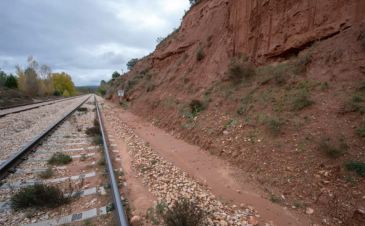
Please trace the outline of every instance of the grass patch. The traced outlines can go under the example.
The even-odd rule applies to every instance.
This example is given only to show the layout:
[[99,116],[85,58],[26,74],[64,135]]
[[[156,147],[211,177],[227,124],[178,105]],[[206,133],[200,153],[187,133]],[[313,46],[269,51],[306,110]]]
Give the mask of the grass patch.
[[340,139],[340,144],[336,146],[336,145],[329,143],[331,142],[330,139],[326,138],[328,139],[323,139],[320,141],[319,148],[321,150],[328,156],[332,158],[336,158],[340,157],[344,155],[348,148],[348,146],[343,139]]
[[48,167],[47,170],[43,171],[39,173],[39,177],[42,179],[48,179],[52,177],[54,173],[53,172],[52,167]]
[[60,152],[58,152],[54,154],[53,155],[48,161],[48,164],[53,165],[64,165],[68,164],[72,162],[72,160],[71,156],[65,154]]
[[281,86],[285,84],[286,84],[292,70],[290,65],[288,64],[290,63],[280,63],[282,64],[274,65],[268,65],[262,66],[256,69],[256,73],[260,75],[264,76],[261,80],[260,82],[262,85],[267,83],[273,80],[275,84]]
[[11,207],[16,210],[20,210],[33,207],[38,208],[55,208],[69,202],[69,198],[65,197],[64,193],[60,189],[56,187],[42,184],[35,184],[37,185],[32,185],[21,189],[11,197]]
[[365,112],[365,104],[364,106],[365,100],[365,81],[361,81],[360,85],[356,91],[353,95],[352,98],[345,103],[344,111],[347,112],[358,112],[362,114],[364,114]]
[[310,99],[309,91],[308,93],[308,91],[304,89],[300,89],[292,96],[290,98],[291,105],[291,109],[295,111],[299,111],[310,106],[315,103]]
[[364,162],[356,161],[352,161],[346,164],[346,169],[350,171],[356,172],[359,176],[365,177],[365,164]]
[[241,99],[240,107],[237,110],[237,114],[242,116],[247,114],[252,107],[251,103],[253,102],[253,96],[254,95],[250,94]]

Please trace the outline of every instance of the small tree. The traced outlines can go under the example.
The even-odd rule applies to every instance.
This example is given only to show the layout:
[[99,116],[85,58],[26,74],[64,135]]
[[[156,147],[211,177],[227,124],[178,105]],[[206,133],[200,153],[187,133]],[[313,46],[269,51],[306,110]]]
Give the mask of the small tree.
[[134,59],[129,60],[127,64],[127,66],[128,70],[134,69],[132,68],[137,64],[138,60],[137,58],[132,58]]
[[24,75],[25,73],[25,92],[31,96],[36,96],[38,92],[39,85],[38,80],[38,76],[36,72],[33,68],[29,67],[25,70]]
[[114,79],[119,77],[120,75],[116,70],[112,75],[113,80]]
[[10,74],[11,75],[7,76],[6,80],[4,85],[9,88],[10,88],[14,89],[18,87],[17,79],[14,75]]

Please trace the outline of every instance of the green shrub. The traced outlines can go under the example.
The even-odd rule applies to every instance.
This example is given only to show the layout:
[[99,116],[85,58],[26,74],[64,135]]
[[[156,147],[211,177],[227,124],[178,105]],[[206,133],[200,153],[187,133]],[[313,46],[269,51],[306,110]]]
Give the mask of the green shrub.
[[132,70],[137,63],[138,63],[139,59],[135,58],[132,59],[127,62],[127,66],[128,70]]
[[167,208],[166,212],[162,214],[162,216],[164,223],[168,226],[200,226],[205,224],[206,222],[206,213],[199,207],[193,202],[187,199],[184,198],[179,200],[174,203],[172,208]]
[[356,172],[359,176],[365,177],[365,163],[363,162],[356,161],[352,161],[346,164],[346,166],[347,170]]
[[245,58],[241,57],[242,58],[236,58],[232,60],[229,66],[228,73],[228,77],[231,82],[235,84],[240,83],[244,80],[247,80],[255,75],[255,70],[251,63]]
[[6,79],[6,80],[4,85],[9,88],[14,89],[18,87],[18,82],[17,77],[13,76],[15,75],[10,74]]
[[65,197],[64,193],[60,189],[56,187],[42,184],[33,185],[23,188],[22,188],[11,197],[11,205],[13,209],[18,210],[34,207],[37,208],[55,208],[59,206],[69,202],[69,198]]
[[203,105],[202,101],[194,99],[194,100],[191,101],[189,105],[191,113],[192,113],[192,115],[196,116],[199,112],[203,111],[205,108],[204,103]]
[[48,164],[55,165],[64,165],[68,164],[73,161],[72,160],[71,156],[65,154],[60,152],[58,152],[54,154],[53,155],[48,161]]
[[326,155],[332,158],[337,158],[344,155],[348,148],[348,146],[341,138],[340,143],[337,147],[335,145],[331,144],[330,143],[330,139],[326,138],[328,139],[322,139],[319,145],[319,149],[323,151]]
[[310,106],[314,103],[309,97],[309,92],[303,89],[302,89],[298,91],[291,97],[291,102],[292,110],[299,111],[305,108]]
[[39,177],[42,179],[48,179],[52,177],[53,175],[53,171],[51,167],[48,167],[47,170],[43,171],[39,173]]

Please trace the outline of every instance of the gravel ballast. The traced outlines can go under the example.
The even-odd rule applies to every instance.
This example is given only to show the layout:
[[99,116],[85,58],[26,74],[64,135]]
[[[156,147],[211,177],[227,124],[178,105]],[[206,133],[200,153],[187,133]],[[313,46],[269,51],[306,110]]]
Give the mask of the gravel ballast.
[[42,107],[23,112],[8,115],[4,117],[0,118],[0,138],[1,136],[0,145],[0,160],[4,161],[9,158],[12,154],[16,153],[23,145],[29,142],[36,136],[46,129],[53,123],[54,123],[88,97],[83,96],[83,97],[73,99],[68,101],[60,102],[51,105],[47,105]]

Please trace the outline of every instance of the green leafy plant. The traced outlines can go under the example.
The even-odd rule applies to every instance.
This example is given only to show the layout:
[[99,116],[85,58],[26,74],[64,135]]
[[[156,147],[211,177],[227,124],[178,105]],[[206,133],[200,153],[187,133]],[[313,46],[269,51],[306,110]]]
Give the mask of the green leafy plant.
[[56,187],[42,184],[36,184],[23,188],[22,188],[11,197],[11,205],[13,209],[18,210],[24,209],[32,207],[39,208],[54,208],[69,202],[69,198],[65,197],[64,193],[60,189]]

